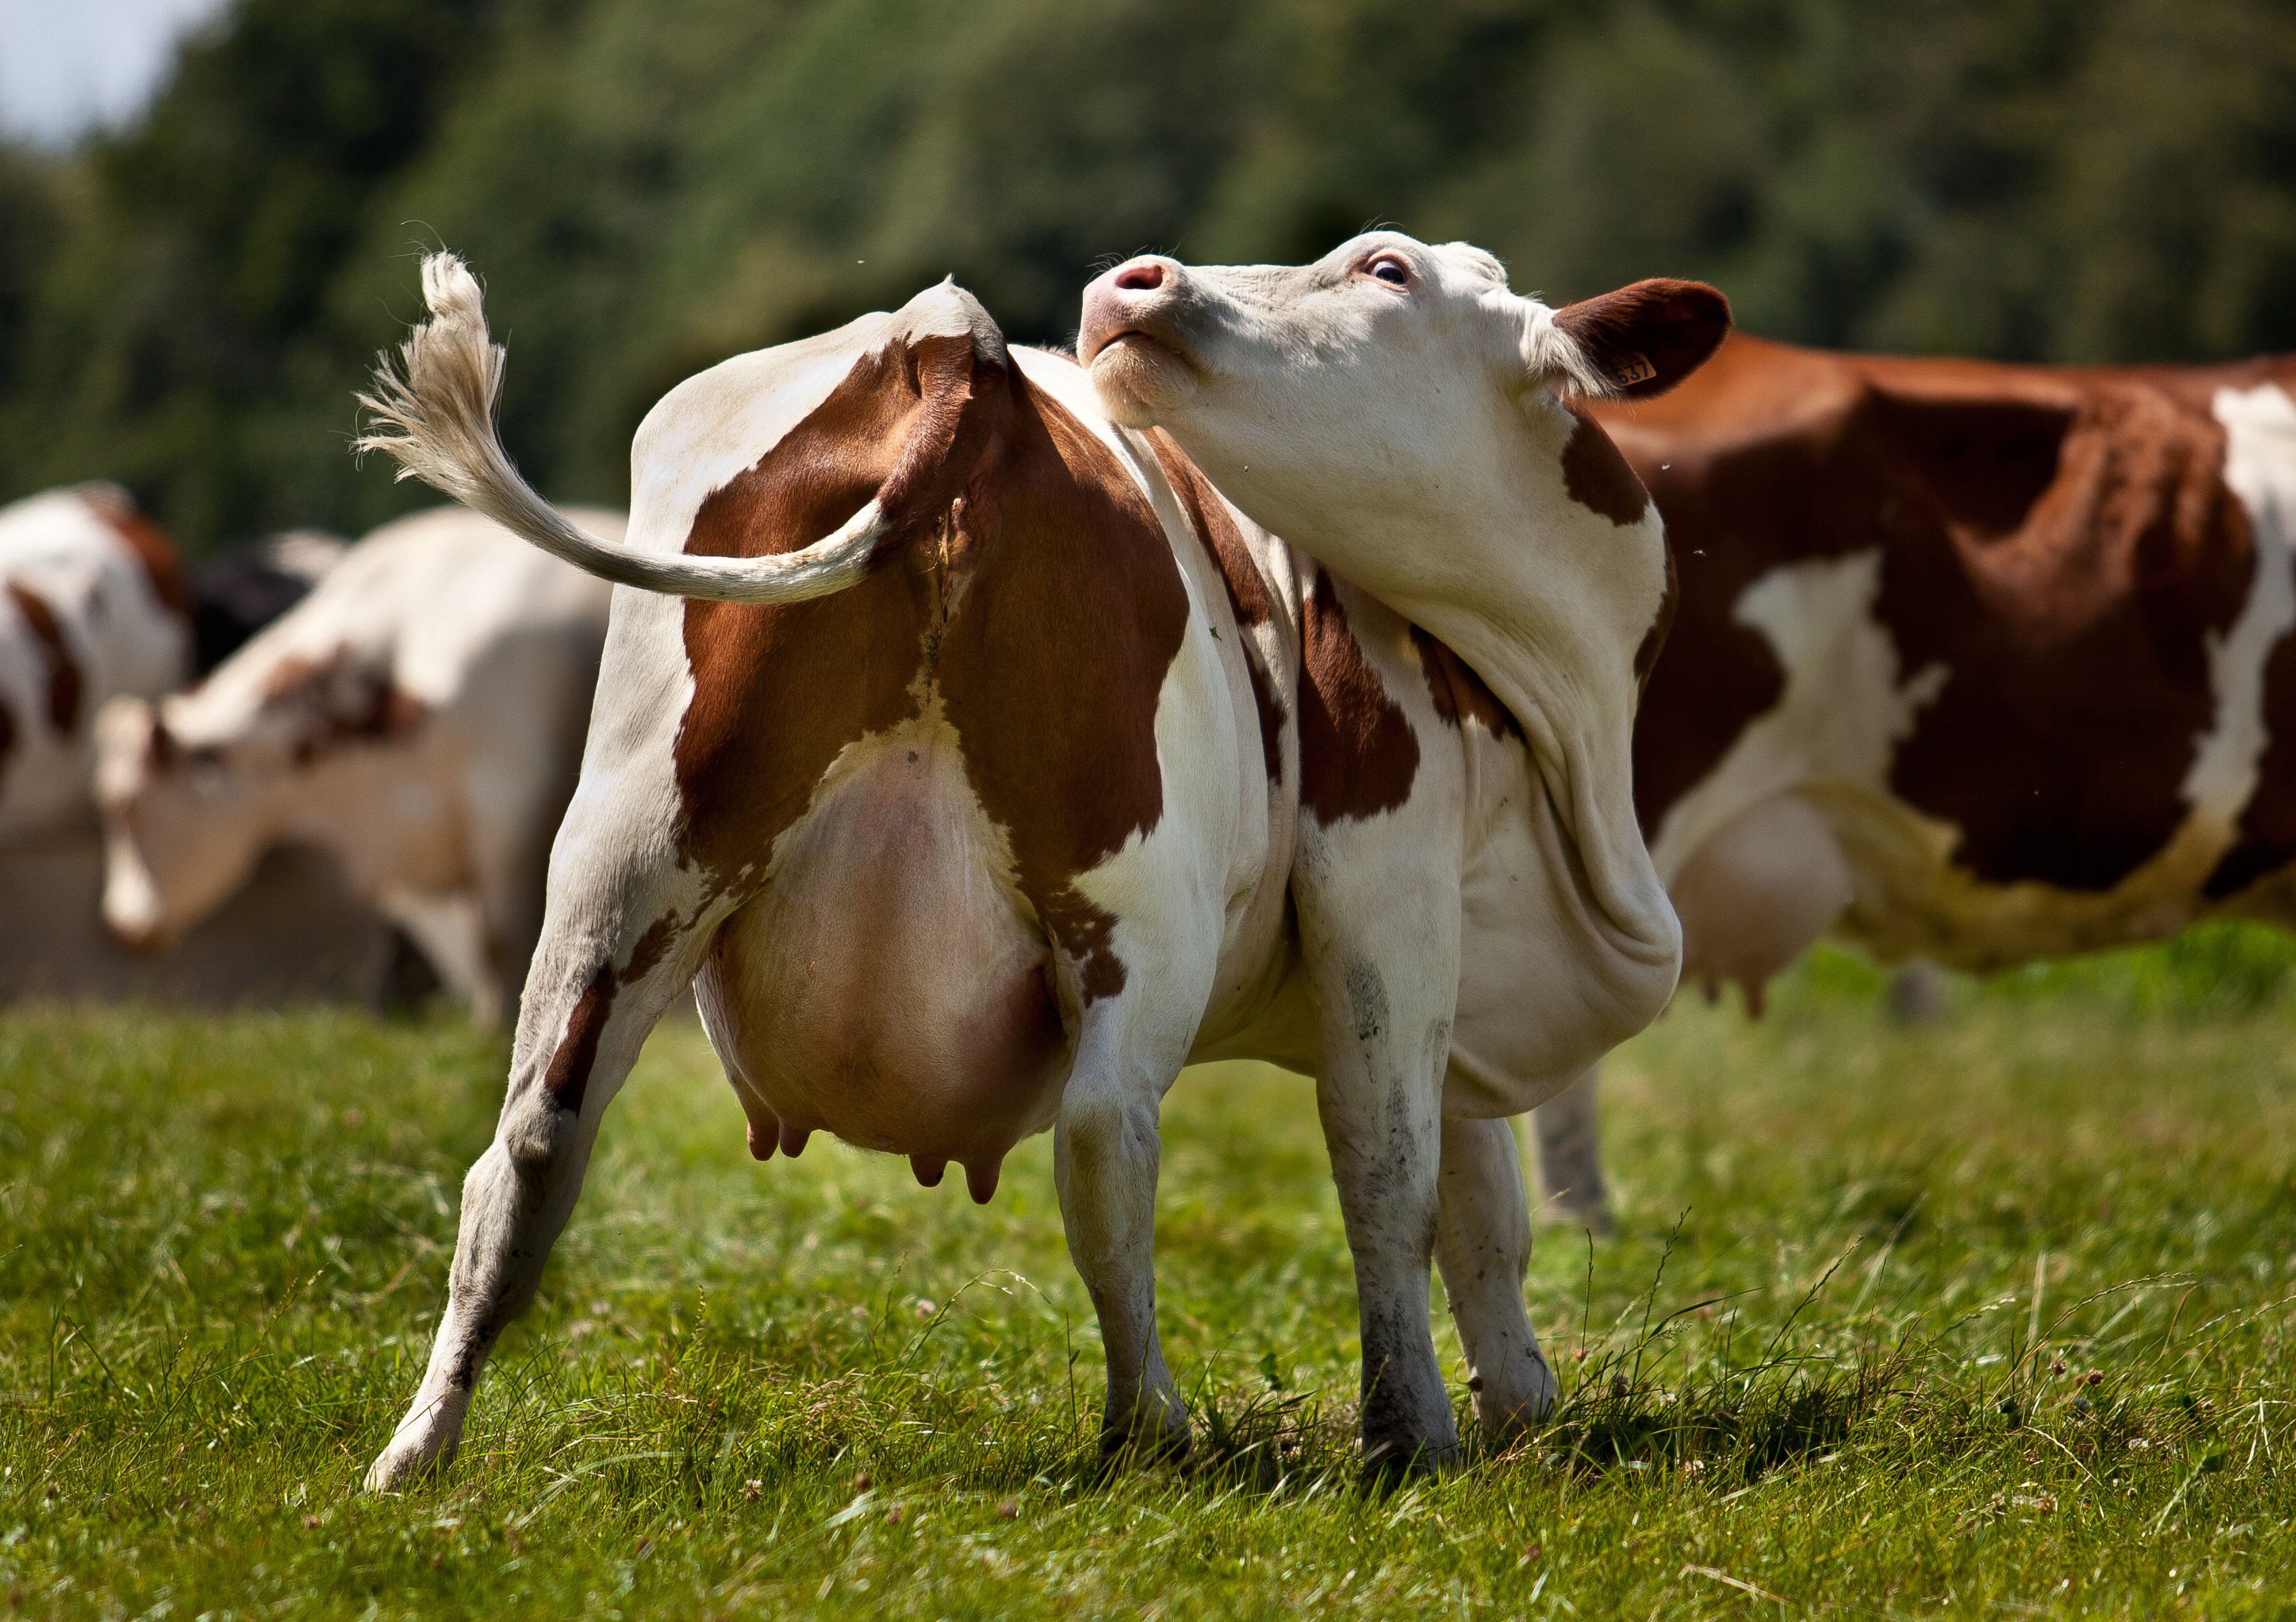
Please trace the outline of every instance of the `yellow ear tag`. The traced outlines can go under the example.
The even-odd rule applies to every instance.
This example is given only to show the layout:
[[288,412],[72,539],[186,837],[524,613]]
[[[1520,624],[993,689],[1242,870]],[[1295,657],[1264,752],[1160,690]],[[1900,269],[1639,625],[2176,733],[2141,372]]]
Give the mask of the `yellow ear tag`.
[[1642,353],[1629,351],[1614,368],[1615,381],[1623,386],[1631,386],[1649,381],[1657,375],[1655,366]]

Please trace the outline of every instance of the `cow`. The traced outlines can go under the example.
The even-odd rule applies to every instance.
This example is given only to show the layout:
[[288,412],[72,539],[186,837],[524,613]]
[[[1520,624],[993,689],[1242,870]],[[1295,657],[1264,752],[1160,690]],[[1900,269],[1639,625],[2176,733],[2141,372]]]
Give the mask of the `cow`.
[[191,601],[179,556],[170,539],[115,485],[90,484],[49,491],[0,507],[0,844],[88,818],[95,715],[114,694],[156,696],[180,685],[189,669]]
[[[1822,352],[1734,335],[1693,382],[1662,400],[1594,407],[1662,512],[1682,587],[1671,636],[1652,675],[1633,741],[1638,816],[1682,919],[1687,982],[1738,986],[1759,1013],[1764,983],[1821,937],[1836,933],[1885,961],[1919,957],[1982,973],[2046,957],[2163,938],[2202,919],[2235,916],[2296,926],[2296,356],[2215,365],[2073,368]],[[1589,1093],[1539,1121],[1549,1183],[1600,1201]]]
[[[975,1200],[990,1199],[1009,1148],[1048,1126],[1069,1247],[1099,1316],[1107,1361],[1103,1449],[1155,1456],[1185,1449],[1188,1420],[1156,1337],[1152,1253],[1160,1099],[1191,1058],[1265,1057],[1314,1073],[1358,1274],[1366,1458],[1380,1469],[1441,1463],[1459,1447],[1428,1321],[1430,1264],[1440,1261],[1487,1430],[1544,1412],[1556,1389],[1523,1308],[1529,1227],[1509,1116],[1653,1016],[1675,981],[1670,938],[1620,975],[1578,970],[1597,945],[1576,824],[1544,797],[1526,730],[1457,655],[1230,506],[1168,435],[1125,428],[1102,407],[1100,365],[1009,346],[983,307],[951,283],[821,337],[729,360],[673,389],[637,431],[629,545],[616,547],[560,520],[518,477],[490,423],[502,367],[469,272],[444,255],[423,269],[430,318],[371,397],[368,446],[545,549],[619,582],[582,778],[553,854],[549,901],[495,1141],[466,1181],[447,1302],[423,1380],[366,1484],[385,1491],[452,1456],[485,1357],[527,1300],[574,1202],[601,1118],[655,1020],[689,985],[747,1117],[753,1155],[799,1154],[815,1131],[907,1159],[928,1188],[957,1162]],[[1662,554],[1653,520],[1625,531],[1571,496],[1549,389],[1604,377],[1554,311],[1506,293],[1494,260],[1385,235],[1350,243],[1329,261],[1336,292],[1387,323],[1391,264],[1417,266],[1412,307],[1452,353],[1443,388],[1498,393],[1534,427],[1475,447],[1537,463],[1515,540],[1617,635],[1587,629],[1583,689],[1607,703],[1660,615]],[[1460,987],[1463,958],[1513,995],[1472,1006]],[[1520,1017],[1545,979],[1566,993],[1547,1023]],[[1538,902],[1498,921],[1481,903],[1507,888]],[[1301,426],[1354,414],[1306,394]],[[1651,570],[1615,579],[1616,550],[1645,553]],[[1506,479],[1472,466],[1443,477],[1484,487]]]
[[[480,1023],[501,1024],[514,1007],[540,926],[548,846],[573,787],[605,631],[608,589],[464,509],[439,508],[387,523],[351,549],[299,604],[257,635],[193,691],[159,700],[117,699],[101,715],[96,786],[105,837],[104,920],[119,938],[140,948],[163,947],[234,895],[271,847],[291,840],[332,855],[353,892],[406,931]],[[619,534],[620,515],[585,509],[580,520],[600,534]]]

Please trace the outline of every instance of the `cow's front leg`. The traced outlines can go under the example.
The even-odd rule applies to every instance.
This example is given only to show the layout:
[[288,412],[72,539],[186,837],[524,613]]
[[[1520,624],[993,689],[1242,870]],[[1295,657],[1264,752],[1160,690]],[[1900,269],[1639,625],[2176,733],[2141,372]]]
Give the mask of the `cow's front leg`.
[[1393,851],[1355,848],[1365,840],[1350,831],[1317,832],[1295,881],[1304,956],[1319,1005],[1324,1059],[1317,1090],[1318,1106],[1355,1266],[1362,1352],[1362,1430],[1367,1467],[1382,1472],[1440,1466],[1457,1454],[1457,1429],[1432,1342],[1429,1288],[1439,1215],[1442,1094],[1457,987],[1459,909],[1456,885],[1417,879],[1410,888],[1379,885],[1377,877],[1399,871]]
[[1186,1411],[1161,1352],[1156,1328],[1153,1256],[1155,1200],[1160,1164],[1160,1104],[1185,1057],[1186,1036],[1143,1030],[1119,1004],[1141,995],[1128,990],[1122,997],[1088,1006],[1080,1019],[1078,1050],[1055,1127],[1055,1176],[1070,1255],[1089,1291],[1102,1331],[1108,1375],[1101,1438],[1103,1457],[1132,1448],[1147,1456],[1183,1454],[1190,1443]]
[[627,923],[608,946],[578,926],[596,921],[595,905],[567,906],[570,922],[546,934],[521,1017],[507,1098],[492,1143],[466,1176],[447,1305],[423,1380],[403,1421],[365,1478],[369,1490],[391,1491],[423,1470],[451,1462],[482,1367],[504,1329],[531,1301],[548,1256],[576,1201],[601,1118],[666,1004],[691,981],[703,930],[660,928],[676,918],[676,909],[619,908]]
[[1450,1307],[1465,1356],[1474,1411],[1484,1435],[1496,1442],[1546,1416],[1557,1395],[1557,1383],[1538,1347],[1525,1308],[1522,1288],[1532,1241],[1516,1138],[1509,1120],[1449,1118],[1443,1122],[1440,1208],[1437,1255]]

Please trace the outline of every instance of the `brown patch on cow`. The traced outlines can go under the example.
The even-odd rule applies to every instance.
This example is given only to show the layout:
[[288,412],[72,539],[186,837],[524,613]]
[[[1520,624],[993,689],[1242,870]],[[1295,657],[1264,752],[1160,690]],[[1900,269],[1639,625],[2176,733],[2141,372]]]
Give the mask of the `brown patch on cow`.
[[1303,668],[1299,696],[1302,805],[1326,824],[1365,818],[1401,807],[1409,796],[1420,758],[1419,744],[1404,714],[1371,668],[1351,632],[1329,572],[1316,569],[1303,604]]
[[[1152,430],[1145,435],[1194,529],[1219,572],[1232,610],[1240,627],[1257,627],[1273,618],[1272,596],[1249,546],[1220,496],[1162,430]],[[1265,770],[1271,784],[1282,778],[1282,730],[1287,715],[1258,644],[1245,635],[1241,644],[1259,724]]]
[[627,986],[641,981],[658,966],[687,928],[687,923],[673,910],[649,925],[633,946],[628,960],[618,977],[619,984]]
[[136,554],[159,600],[168,609],[188,620],[194,610],[193,594],[179,551],[169,536],[121,492],[99,487],[81,492],[87,504]]
[[602,963],[590,978],[569,1020],[567,1030],[545,1072],[544,1087],[560,1109],[579,1113],[602,1036],[611,1019],[614,999],[620,989],[642,981],[663,959],[686,927],[674,910],[651,923],[634,945],[627,963],[617,972],[610,962]]
[[1939,665],[1948,676],[1892,761],[1891,789],[1909,804],[1958,828],[1955,863],[1981,881],[2104,892],[2159,853],[2187,815],[2179,787],[2214,715],[2206,649],[2245,602],[2254,561],[2245,514],[2222,482],[2223,431],[2205,410],[2140,374],[1834,356],[1734,339],[1711,365],[1670,397],[1635,410],[1595,409],[1659,503],[1683,582],[1678,616],[1646,690],[1635,741],[1637,803],[1646,831],[1724,757],[1745,725],[1775,704],[1784,679],[1764,636],[1734,618],[1743,590],[1775,568],[1879,547],[1882,569],[1875,616],[1895,642],[1902,678]]
[[20,583],[11,580],[6,590],[24,618],[39,646],[45,668],[48,717],[57,734],[70,736],[78,726],[86,681],[69,645],[53,609],[46,600]]
[[1156,428],[1144,435],[1200,539],[1207,545],[1219,569],[1236,618],[1243,625],[1258,627],[1272,618],[1272,596],[1242,535],[1230,514],[1226,502],[1164,430]]
[[1620,527],[1639,523],[1650,504],[1646,489],[1599,423],[1581,409],[1573,406],[1575,425],[1561,457],[1566,493],[1570,499]]
[[[881,566],[851,588],[806,602],[772,607],[692,601],[684,605],[684,644],[695,686],[675,741],[676,772],[683,802],[682,852],[723,887],[734,887],[745,872],[763,873],[774,840],[800,815],[820,779],[845,745],[911,717],[917,703],[912,690],[939,597],[932,571],[921,558]],[[916,365],[909,347],[896,343],[861,357],[825,400],[750,466],[702,502],[685,548],[689,554],[757,557],[798,551],[835,529],[889,483],[906,443],[926,416],[929,385],[971,400],[972,380],[949,381]]]
[[[1948,546],[1890,554],[1906,576],[1894,588],[1886,566],[1882,609],[1909,672],[1942,661],[1951,674],[1893,761],[1891,787],[1909,803],[1960,828],[1956,862],[1991,883],[2036,880],[2071,890],[2107,891],[2160,852],[2188,815],[2181,783],[2215,717],[2208,647],[2235,619],[2251,585],[2254,556],[2247,514],[2221,480],[2225,434],[2213,418],[2181,409],[2155,390],[2093,387],[2067,421],[2055,475],[2021,515],[2013,504],[2033,482],[2039,412],[2003,429],[1989,418],[1966,432],[2013,447],[2003,476],[1954,481],[1955,502],[1938,501]],[[1947,437],[1964,431],[1954,408],[1915,414],[1947,417]],[[1933,460],[1923,467],[1923,488],[1938,488]],[[1901,430],[1901,440],[1938,455],[1916,435]]]
[[1160,522],[1111,453],[1069,414],[964,340],[923,339],[865,356],[826,400],[745,472],[702,504],[687,552],[749,557],[801,548],[879,495],[896,520],[875,571],[852,588],[809,602],[774,607],[688,602],[684,640],[695,685],[675,745],[685,855],[730,889],[765,871],[774,840],[803,812],[817,782],[846,744],[907,719],[935,686],[961,741],[971,786],[1011,841],[1021,890],[1078,971],[1086,1001],[1114,994],[1125,981],[1111,940],[1114,919],[1076,890],[1074,881],[1161,820],[1163,791],[1153,727],[1162,681],[1185,635],[1187,598]]
[[1161,822],[1164,792],[1154,727],[1165,676],[1180,651],[1189,615],[1186,591],[1168,537],[1149,501],[1108,447],[1061,405],[1013,373],[995,457],[968,498],[966,520],[983,528],[974,581],[939,643],[940,685],[976,794],[1010,836],[1021,886],[1057,941],[1079,968],[1084,1001],[1115,994],[1124,984],[1124,968],[1111,948],[1113,918],[1076,890],[1072,882]]
[[17,738],[17,723],[13,713],[4,702],[0,702],[0,786],[4,786],[6,768]]
[[1495,736],[1523,736],[1518,722],[1505,704],[1459,656],[1432,635],[1414,625],[1410,634],[1431,700],[1440,719],[1455,729],[1462,729],[1470,719]]
[[598,968],[576,1002],[562,1036],[544,1075],[544,1087],[560,1110],[579,1114],[602,1036],[611,1018],[618,979],[610,963]]
[[413,735],[429,717],[428,706],[397,685],[387,659],[363,654],[345,646],[322,659],[291,655],[281,659],[266,675],[260,689],[264,709],[283,718],[292,735],[292,756],[298,765],[308,766],[339,749],[353,744],[391,741]]

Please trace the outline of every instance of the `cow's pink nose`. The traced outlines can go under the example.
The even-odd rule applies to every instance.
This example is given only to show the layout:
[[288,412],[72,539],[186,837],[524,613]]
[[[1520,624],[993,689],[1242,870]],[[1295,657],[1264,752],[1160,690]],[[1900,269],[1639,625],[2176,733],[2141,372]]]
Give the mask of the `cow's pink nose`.
[[1164,266],[1154,260],[1144,260],[1121,267],[1115,274],[1114,284],[1119,290],[1147,291],[1161,288],[1167,279]]

